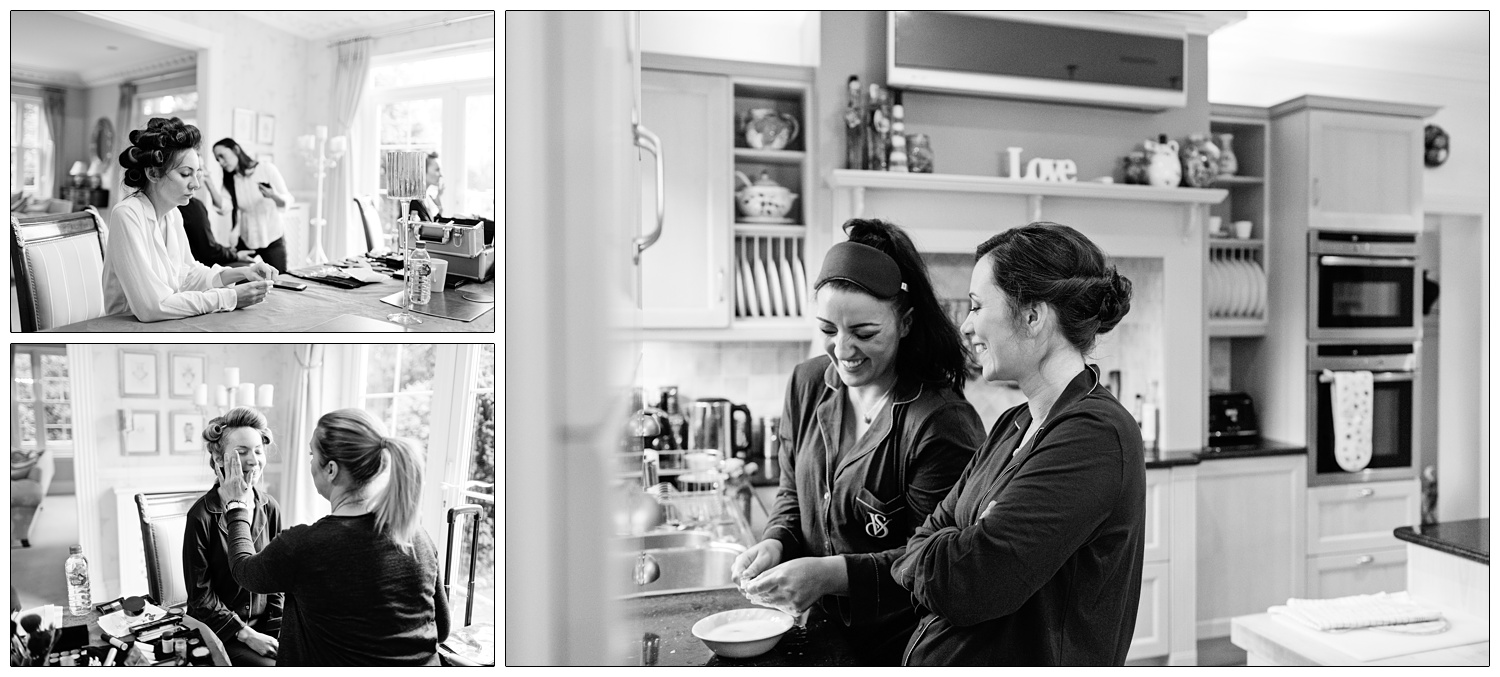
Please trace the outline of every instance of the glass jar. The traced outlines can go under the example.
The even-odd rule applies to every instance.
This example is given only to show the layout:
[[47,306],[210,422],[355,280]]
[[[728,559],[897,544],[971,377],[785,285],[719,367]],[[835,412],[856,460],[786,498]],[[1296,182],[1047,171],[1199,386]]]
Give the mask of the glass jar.
[[909,171],[913,173],[933,173],[933,154],[928,136],[921,133],[907,134],[907,158]]

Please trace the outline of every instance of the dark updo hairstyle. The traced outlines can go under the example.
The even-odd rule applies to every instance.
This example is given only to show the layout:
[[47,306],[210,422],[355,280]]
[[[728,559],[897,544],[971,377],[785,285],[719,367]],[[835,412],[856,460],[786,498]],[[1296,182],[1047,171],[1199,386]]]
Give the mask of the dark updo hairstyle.
[[[879,219],[851,219],[842,226],[849,241],[870,246],[888,255],[896,262],[907,289],[886,302],[893,304],[898,319],[910,308],[912,314],[910,331],[899,341],[895,365],[898,379],[946,385],[961,393],[973,360],[958,330],[937,299],[924,262],[910,238],[899,226]],[[869,294],[861,286],[842,279],[830,279],[817,286],[814,292],[826,286]]]
[[128,136],[130,144],[119,156],[119,161],[124,170],[123,184],[143,191],[152,181],[147,170],[155,170],[157,177],[177,167],[185,153],[196,148],[201,141],[200,132],[195,126],[186,124],[178,117],[164,118],[151,118],[144,130],[132,130]]
[[1059,327],[1066,339],[1087,358],[1094,348],[1097,335],[1111,331],[1129,311],[1133,284],[1109,263],[1105,255],[1092,241],[1071,227],[1051,222],[1034,222],[1001,233],[988,239],[976,249],[976,262],[988,255],[992,264],[995,285],[1008,296],[1013,308],[1013,321],[1019,326],[1022,322],[1019,309],[1042,303],[1050,305],[1057,314]]

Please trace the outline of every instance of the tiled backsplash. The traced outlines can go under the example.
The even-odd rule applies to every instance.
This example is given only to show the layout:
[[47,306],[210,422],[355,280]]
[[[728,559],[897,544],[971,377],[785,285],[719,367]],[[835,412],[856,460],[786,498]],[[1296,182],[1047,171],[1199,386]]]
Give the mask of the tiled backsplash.
[[642,344],[642,360],[638,382],[644,386],[647,403],[655,403],[660,387],[671,385],[678,386],[681,403],[684,407],[693,400],[706,397],[722,397],[748,406],[754,418],[780,416],[788,380],[794,368],[810,356],[810,344],[806,342],[667,342],[647,341]]

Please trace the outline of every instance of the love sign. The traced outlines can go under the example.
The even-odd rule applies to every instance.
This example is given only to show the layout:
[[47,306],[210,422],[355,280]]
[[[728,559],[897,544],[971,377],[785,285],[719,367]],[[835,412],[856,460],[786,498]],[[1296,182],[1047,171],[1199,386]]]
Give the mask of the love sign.
[[1009,163],[1009,178],[1023,180],[1057,182],[1077,182],[1077,166],[1071,159],[1060,159],[1032,158],[1026,165],[1026,170],[1024,176],[1021,172],[1020,154],[1023,148],[1017,147],[1008,147],[1007,151]]

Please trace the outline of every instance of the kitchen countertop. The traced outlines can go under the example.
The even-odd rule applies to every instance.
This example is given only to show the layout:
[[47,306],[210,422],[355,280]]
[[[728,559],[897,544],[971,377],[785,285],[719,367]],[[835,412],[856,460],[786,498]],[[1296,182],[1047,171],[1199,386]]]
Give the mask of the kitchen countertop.
[[1292,455],[1304,455],[1307,451],[1306,446],[1293,444],[1271,440],[1262,440],[1259,444],[1234,447],[1225,447],[1215,450],[1205,448],[1198,451],[1199,458],[1204,461],[1221,459],[1267,456]]
[[1184,465],[1194,465],[1199,463],[1198,452],[1183,450],[1147,450],[1146,455],[1146,469],[1153,469]]
[[1487,566],[1489,557],[1489,518],[1467,520],[1440,522],[1431,525],[1403,526],[1394,530],[1394,534],[1398,539],[1430,548],[1476,562]]
[[[812,615],[804,629],[791,629],[771,651],[756,657],[740,659],[719,657],[691,633],[692,626],[702,618],[723,611],[740,608],[755,608],[734,588],[719,589],[626,599],[622,601],[632,637],[653,633],[660,638],[656,666],[699,666],[812,667],[856,665],[849,644],[828,619]],[[631,653],[620,658],[625,665],[641,665],[640,642],[630,642]]]

